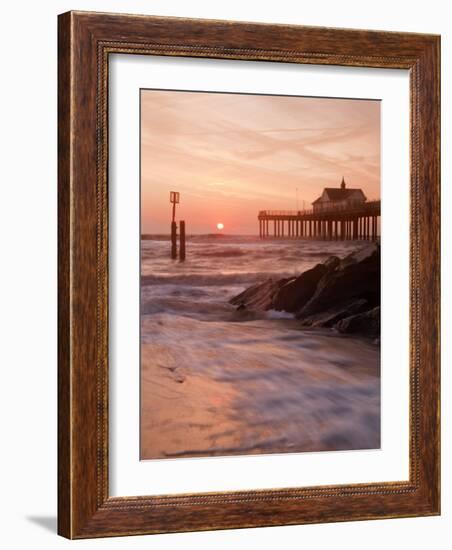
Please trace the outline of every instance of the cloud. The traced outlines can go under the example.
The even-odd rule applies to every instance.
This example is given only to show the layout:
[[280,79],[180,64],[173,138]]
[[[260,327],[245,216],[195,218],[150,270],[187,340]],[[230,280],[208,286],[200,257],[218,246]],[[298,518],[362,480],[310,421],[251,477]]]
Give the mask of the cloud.
[[209,213],[213,206],[221,211],[223,219],[229,216],[250,232],[255,232],[257,211],[264,208],[286,209],[293,207],[296,188],[300,199],[311,202],[321,193],[324,187],[337,185],[344,174],[350,186],[361,187],[367,196],[379,197],[380,157],[380,103],[375,101],[209,93],[199,93],[149,90],[142,92],[142,179],[143,229],[147,232],[160,232],[167,227],[167,195],[171,189],[181,190],[181,209],[186,216],[196,220],[196,231],[203,232],[211,229]]

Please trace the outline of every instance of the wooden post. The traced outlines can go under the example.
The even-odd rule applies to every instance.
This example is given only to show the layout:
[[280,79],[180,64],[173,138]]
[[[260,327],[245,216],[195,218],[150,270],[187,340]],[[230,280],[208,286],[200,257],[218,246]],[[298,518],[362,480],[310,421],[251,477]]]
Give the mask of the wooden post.
[[172,205],[172,211],[171,234],[171,258],[176,260],[177,256],[177,227],[175,219],[176,205],[180,200],[180,192],[170,191],[170,202]]
[[171,226],[171,258],[176,260],[177,256],[177,226],[175,221],[172,221]]
[[185,221],[180,221],[180,244],[179,257],[180,261],[185,261],[186,253],[186,248],[185,244],[186,242]]

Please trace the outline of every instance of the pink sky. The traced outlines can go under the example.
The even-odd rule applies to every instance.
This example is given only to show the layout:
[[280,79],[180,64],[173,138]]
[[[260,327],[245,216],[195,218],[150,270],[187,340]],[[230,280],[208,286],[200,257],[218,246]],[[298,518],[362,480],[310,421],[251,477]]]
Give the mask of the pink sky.
[[142,233],[169,233],[171,215],[169,191],[180,191],[181,201],[177,209],[177,219],[186,219],[187,233],[213,233],[218,222],[224,223],[224,233],[243,234],[256,234],[258,230],[257,213],[264,209],[284,210],[297,208],[297,187],[299,208],[308,207],[321,193],[324,187],[337,187],[344,176],[348,187],[362,188],[368,199],[380,198],[380,101],[171,91],[143,90],[141,96],[141,165]]

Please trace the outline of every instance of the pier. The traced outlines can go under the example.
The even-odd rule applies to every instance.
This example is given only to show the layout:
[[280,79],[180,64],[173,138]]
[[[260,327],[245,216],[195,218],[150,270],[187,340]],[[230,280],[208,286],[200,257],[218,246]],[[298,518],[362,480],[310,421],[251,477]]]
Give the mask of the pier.
[[280,239],[312,239],[335,240],[376,240],[378,236],[378,219],[381,214],[381,200],[377,200],[355,204],[337,205],[333,206],[306,210],[280,211],[266,210],[260,211],[258,215],[259,227],[259,235],[262,240],[271,238]]

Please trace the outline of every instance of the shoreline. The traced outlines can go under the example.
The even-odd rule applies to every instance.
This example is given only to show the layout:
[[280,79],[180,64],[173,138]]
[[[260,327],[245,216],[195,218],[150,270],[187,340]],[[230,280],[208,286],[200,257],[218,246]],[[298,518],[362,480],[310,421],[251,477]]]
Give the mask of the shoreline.
[[380,444],[380,351],[378,343],[362,335],[343,334],[330,327],[306,326],[291,312],[268,308],[239,308],[229,302],[233,297],[265,282],[267,277],[278,282],[282,270],[292,282],[333,253],[344,256],[362,247],[362,243],[321,243],[310,241],[267,241],[201,238],[191,245],[191,252],[185,264],[169,261],[166,242],[143,241],[143,267],[141,295],[141,408],[140,447],[142,460],[189,457],[229,456],[282,453],[378,449]]
[[[338,335],[324,329],[304,329],[287,320],[265,320],[249,321],[245,335],[241,322],[204,322],[186,318],[182,320],[164,316],[150,320],[148,328],[154,335],[153,341],[142,345],[142,371],[141,460],[187,457],[230,456],[234,455],[377,449],[380,445],[380,348],[361,338]],[[185,342],[200,324],[209,327],[202,344],[186,346]],[[168,344],[168,330],[170,342],[176,333],[179,337],[178,344]],[[253,339],[253,352],[249,347],[249,339]]]

